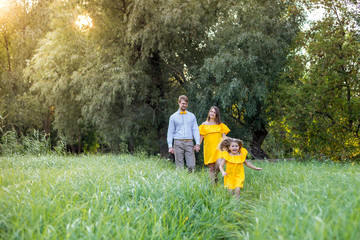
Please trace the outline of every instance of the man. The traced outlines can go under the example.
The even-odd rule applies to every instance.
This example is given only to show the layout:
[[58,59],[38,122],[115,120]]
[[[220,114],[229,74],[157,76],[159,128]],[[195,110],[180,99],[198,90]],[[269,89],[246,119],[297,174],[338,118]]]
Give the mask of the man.
[[[175,155],[175,163],[177,168],[183,168],[184,164],[184,156],[185,158],[187,167],[190,172],[194,171],[195,165],[195,157],[194,150],[199,152],[200,148],[200,136],[196,118],[194,114],[186,110],[188,103],[188,99],[184,94],[178,97],[179,110],[170,116],[167,136],[167,140],[169,148],[169,152]],[[193,139],[195,139],[196,144],[194,147]]]

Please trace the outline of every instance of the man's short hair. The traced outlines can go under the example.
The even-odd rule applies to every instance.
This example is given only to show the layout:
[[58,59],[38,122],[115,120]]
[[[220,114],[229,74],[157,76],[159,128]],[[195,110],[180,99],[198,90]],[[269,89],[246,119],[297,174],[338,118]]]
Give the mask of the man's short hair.
[[179,95],[178,102],[181,102],[182,100],[188,103],[189,101],[187,97],[188,96],[182,95],[180,97]]

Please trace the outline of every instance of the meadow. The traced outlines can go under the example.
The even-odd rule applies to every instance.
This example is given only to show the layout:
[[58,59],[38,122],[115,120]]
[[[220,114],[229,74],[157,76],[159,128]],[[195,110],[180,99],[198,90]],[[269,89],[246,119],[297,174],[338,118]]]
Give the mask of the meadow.
[[314,161],[302,162],[277,162],[255,161],[255,165],[262,167],[265,171],[259,172],[246,168],[246,179],[240,200],[230,196],[222,186],[222,179],[219,186],[214,186],[209,182],[207,168],[201,168],[191,175],[186,171],[176,171],[172,162],[156,157],[150,157],[141,155],[112,155],[66,156],[53,155],[39,156],[16,156],[0,158],[0,239],[321,239],[360,239],[360,166],[356,165]]

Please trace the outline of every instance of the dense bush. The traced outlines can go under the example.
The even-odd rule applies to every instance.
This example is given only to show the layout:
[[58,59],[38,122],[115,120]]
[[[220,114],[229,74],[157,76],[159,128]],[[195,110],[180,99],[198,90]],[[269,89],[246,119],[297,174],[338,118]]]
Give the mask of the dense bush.
[[64,154],[66,149],[66,144],[63,140],[59,139],[54,147],[51,146],[51,142],[49,134],[44,133],[37,130],[33,130],[26,134],[20,134],[20,136],[14,131],[8,131],[3,134],[0,139],[0,155],[6,155],[4,156],[15,155],[43,155],[51,153],[51,152],[59,154]]

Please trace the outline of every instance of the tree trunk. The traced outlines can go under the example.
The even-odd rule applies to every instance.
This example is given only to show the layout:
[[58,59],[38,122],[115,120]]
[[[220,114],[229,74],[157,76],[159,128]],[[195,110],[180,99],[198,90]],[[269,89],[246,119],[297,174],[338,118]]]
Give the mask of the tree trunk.
[[46,134],[50,135],[51,131],[51,121],[54,113],[53,108],[53,106],[50,106],[47,111],[46,114],[45,119],[43,121],[43,129],[44,129]]
[[250,152],[254,158],[259,159],[269,159],[269,157],[265,151],[261,148],[263,142],[268,134],[268,132],[263,125],[261,128],[256,131],[255,130],[252,134],[252,140],[250,143]]
[[79,134],[78,137],[78,151],[77,149],[78,154],[80,154],[82,149],[81,148],[81,134]]
[[161,59],[160,58],[159,52],[153,52],[152,57],[148,60],[151,67],[150,71],[150,75],[152,76],[155,86],[154,86],[159,93],[158,99],[150,101],[150,105],[155,113],[155,119],[157,123],[156,130],[157,130],[158,148],[159,153],[163,157],[168,157],[169,153],[168,154],[167,140],[166,142],[167,134],[167,119],[164,113],[165,109],[165,105],[160,102],[162,100],[166,98],[165,94],[167,90],[166,84],[162,78],[162,71],[160,63]]
[[8,66],[7,71],[11,72],[12,68],[11,70],[11,60],[9,46],[8,38],[7,33],[5,30],[3,33],[4,42],[4,46],[6,50],[7,60]]
[[131,135],[128,140],[128,152],[133,153],[134,153],[135,149],[134,141],[134,137]]

